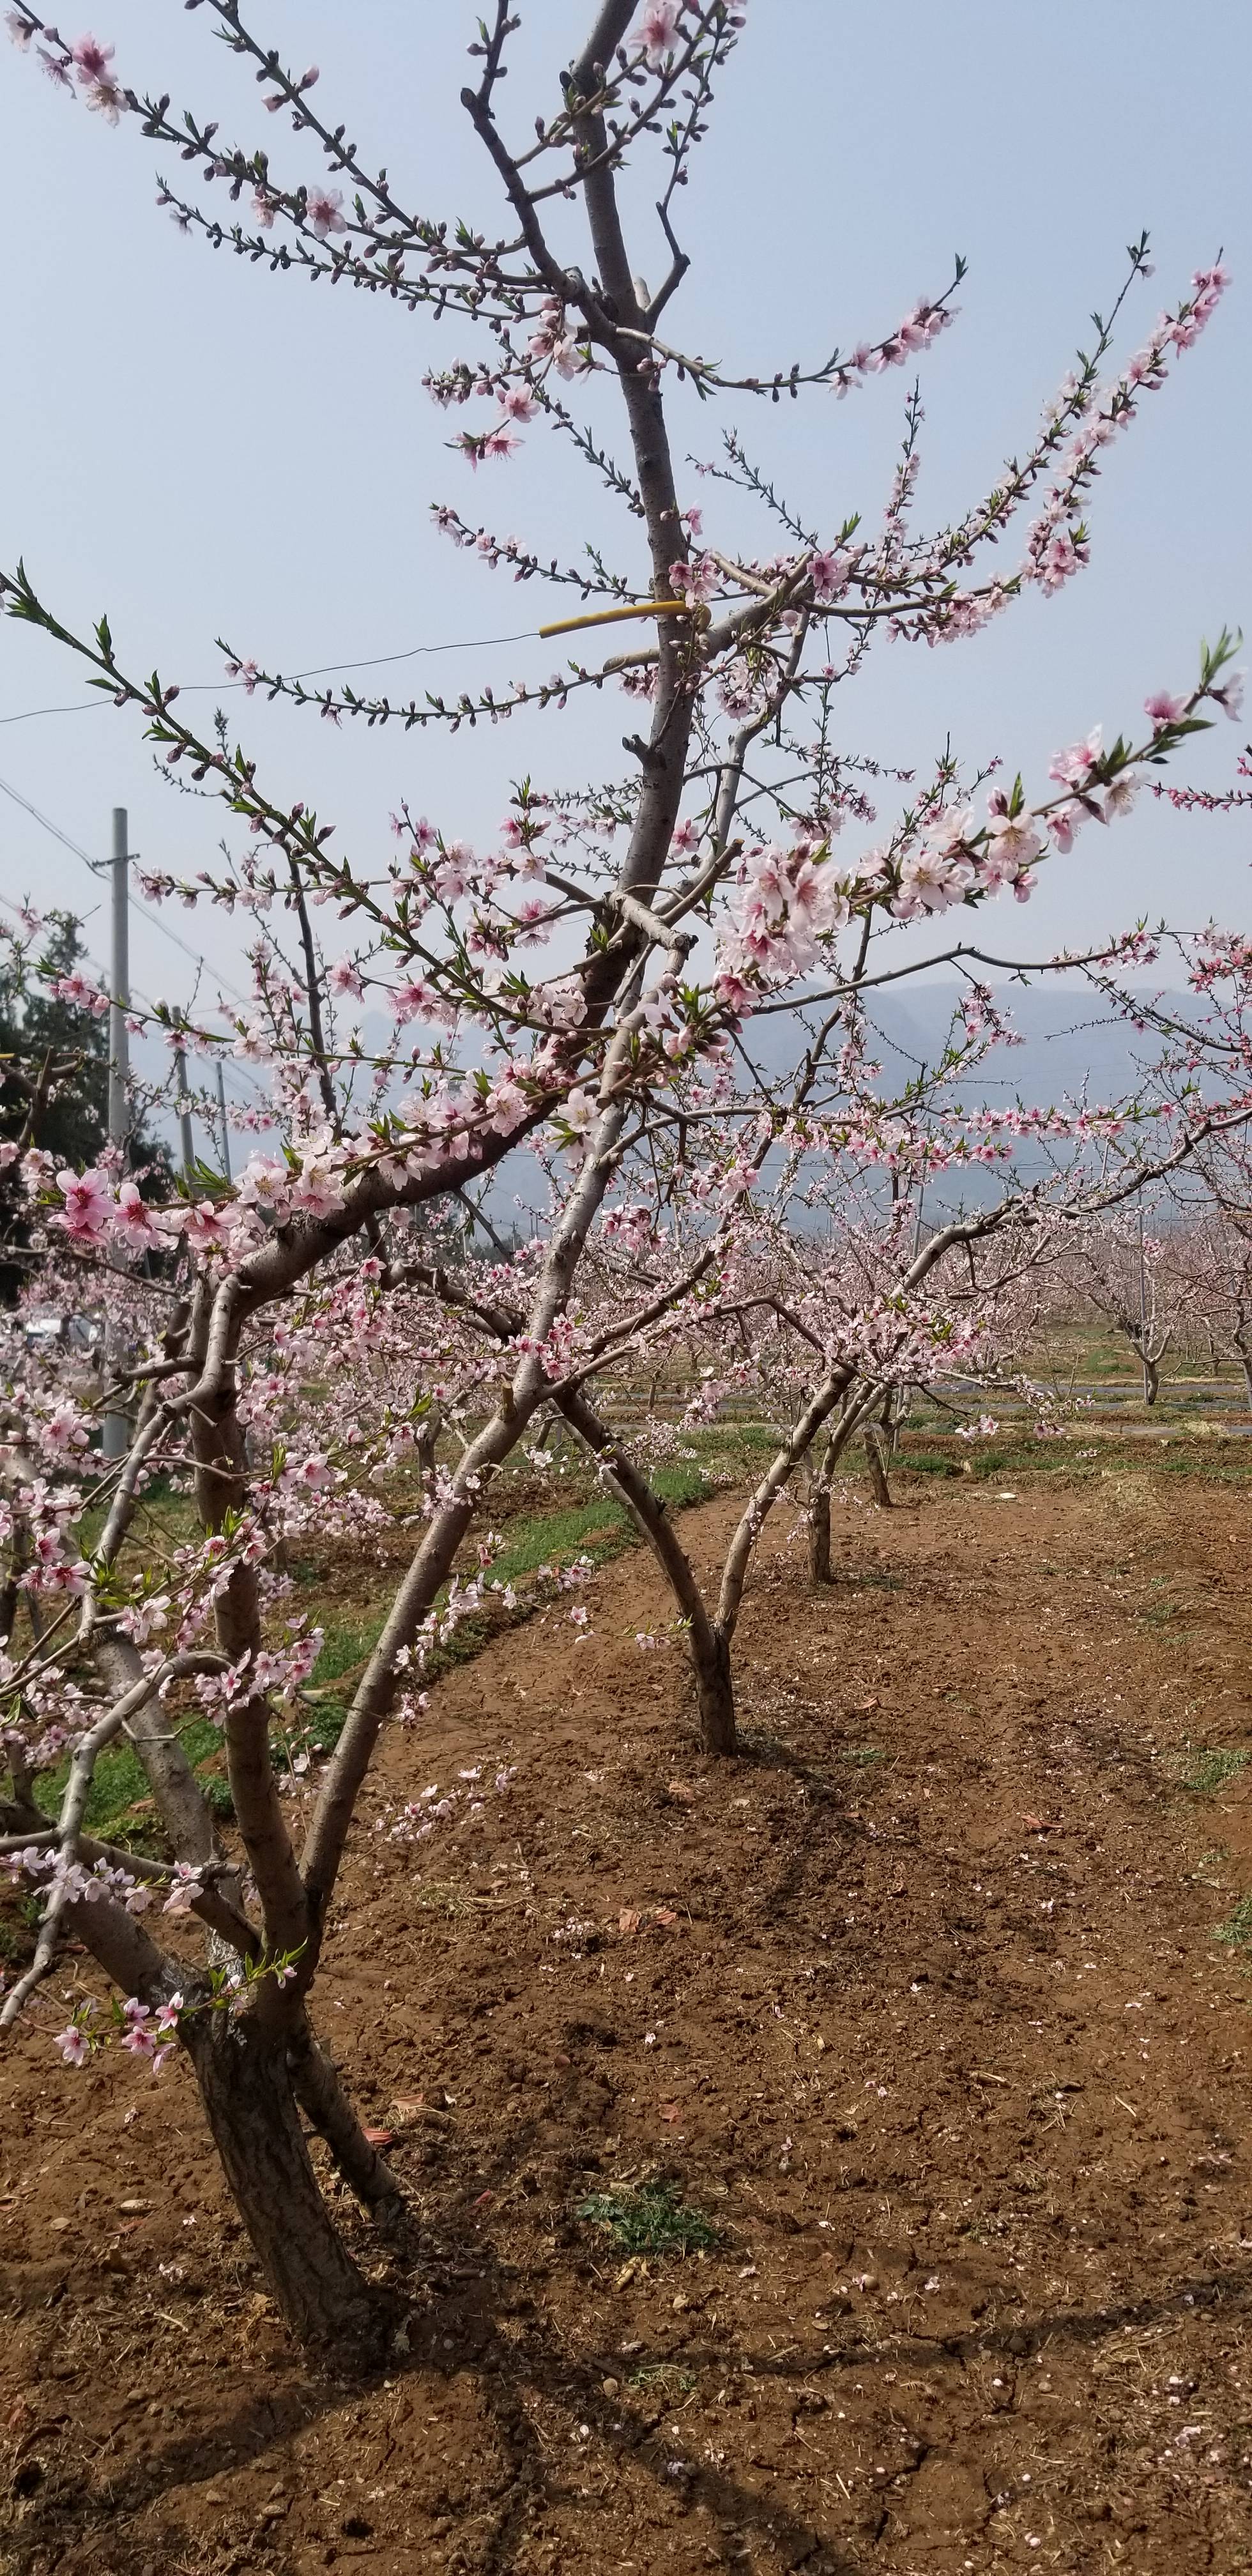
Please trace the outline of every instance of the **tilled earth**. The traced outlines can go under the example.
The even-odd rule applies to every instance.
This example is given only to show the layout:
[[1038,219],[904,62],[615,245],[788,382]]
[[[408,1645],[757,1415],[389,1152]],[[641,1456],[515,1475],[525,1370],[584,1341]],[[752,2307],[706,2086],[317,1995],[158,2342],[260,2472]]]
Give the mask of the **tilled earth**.
[[[769,1529],[741,1629],[744,1760],[704,1761],[659,1578],[634,1554],[595,1578],[586,1642],[559,1609],[503,1636],[436,1686],[418,1735],[393,1735],[341,1893],[319,2018],[419,2212],[423,2249],[406,2280],[411,2314],[385,2375],[356,2385],[315,2376],[290,2352],[217,2179],[188,2071],[174,2063],[157,2082],[116,2051],[74,2076],[47,2043],[78,1962],[5,2062],[1,2396],[10,2490],[2,2546],[15,2576],[199,2576],[354,2567],[395,2576],[690,2576],[707,2567],[831,2576],[986,2576],[1020,2568],[1228,2576],[1252,2563],[1252,2168],[1247,2154],[1252,1948],[1214,1938],[1252,1888],[1252,1771],[1201,1790],[1197,1748],[1252,1749],[1244,1496],[1145,1470],[910,1493],[890,1515],[841,1506],[834,1586],[815,1593],[785,1505]],[[582,2207],[660,2178],[717,2233],[702,2254],[632,2252]],[[393,1841],[394,1805],[433,1786],[455,1806],[421,1841]],[[682,1523],[709,1568],[733,1518],[721,1500]],[[343,2220],[363,2262],[383,2269],[348,2203]]]

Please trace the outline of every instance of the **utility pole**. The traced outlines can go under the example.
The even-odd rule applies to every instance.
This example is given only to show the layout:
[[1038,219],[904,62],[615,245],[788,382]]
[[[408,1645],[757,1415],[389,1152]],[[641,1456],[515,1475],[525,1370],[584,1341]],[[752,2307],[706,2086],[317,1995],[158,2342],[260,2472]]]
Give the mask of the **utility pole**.
[[129,907],[128,861],[128,819],[126,809],[113,809],[111,988],[109,1034],[108,1131],[110,1144],[119,1148],[125,1146],[129,1125],[127,1090],[129,1059],[126,1020],[129,1003],[128,911]]
[[[107,1118],[109,1143],[119,1156],[124,1153],[129,1131],[130,1111],[127,1097],[129,1060],[126,1020],[129,1003],[129,972],[128,939],[129,888],[128,819],[126,809],[114,808],[113,813],[111,976]],[[104,1416],[102,1442],[104,1459],[115,1461],[126,1455],[130,1428],[124,1411],[110,1410]],[[104,1363],[107,1376],[120,1364],[121,1353],[106,1332]]]
[[1147,1350],[1147,1292],[1144,1229],[1143,1199],[1141,1192],[1138,1201],[1138,1246],[1141,1338],[1140,1342],[1145,1408],[1150,1404],[1150,1377]]
[[224,1175],[228,1183],[232,1178],[232,1172],[223,1070],[220,1057],[216,1069],[216,1084],[219,1110],[221,1149]]
[[178,1118],[184,1178],[190,1193],[194,1177],[195,1156],[187,1077],[186,1053],[181,1041],[181,1021],[178,1021],[179,1039],[173,1050],[176,1087],[176,1106]]

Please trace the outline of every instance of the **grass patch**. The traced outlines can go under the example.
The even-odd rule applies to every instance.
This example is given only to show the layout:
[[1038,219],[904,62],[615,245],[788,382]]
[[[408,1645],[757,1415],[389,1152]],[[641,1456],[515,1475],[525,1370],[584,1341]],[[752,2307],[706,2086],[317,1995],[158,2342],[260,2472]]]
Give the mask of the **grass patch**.
[[1164,1627],[1184,1615],[1184,1606],[1170,1601],[1152,1603],[1139,1614],[1140,1623],[1153,1627]]
[[718,2241],[719,2231],[703,2214],[681,2202],[673,2185],[657,2183],[592,2196],[577,2206],[576,2216],[608,2231],[619,2251],[636,2256],[692,2253],[710,2250]]
[[697,2385],[695,2373],[671,2363],[659,2363],[650,2365],[642,2365],[631,2374],[628,2383],[631,2387],[668,2396],[689,2395]]
[[[584,1554],[599,1566],[638,1542],[632,1521],[612,1496],[597,1492],[589,1501],[519,1520],[491,1570],[502,1585],[523,1580],[545,1564],[561,1566]],[[310,1693],[294,1725],[275,1727],[270,1754],[277,1770],[287,1769],[287,1741],[329,1755],[340,1739],[352,1690],[380,1635],[389,1601],[367,1616],[327,1622]],[[132,1811],[152,1802],[149,1784],[136,1750],[125,1744],[106,1750],[98,1759],[84,1818],[86,1830],[106,1840],[124,1838],[139,1848],[160,1844],[159,1828]],[[715,1489],[699,1461],[674,1461],[656,1470],[652,1488],[670,1507],[683,1508],[710,1499]],[[448,1644],[430,1653],[423,1679],[429,1682],[454,1665],[471,1660],[496,1632],[496,1619],[489,1611],[463,1621]],[[182,1727],[182,1743],[194,1768],[221,1752],[222,1732],[210,1719],[195,1719]],[[69,1770],[68,1755],[37,1782],[37,1800],[50,1819],[58,1813]],[[201,1774],[201,1785],[215,1814],[227,1821],[234,1814],[228,1782],[220,1773]],[[158,1517],[189,1532],[195,1519],[189,1497],[162,1495]],[[323,1578],[321,1565],[305,1558],[291,1567],[297,1580],[312,1587]]]
[[462,1887],[453,1881],[424,1880],[415,1882],[410,1891],[410,1901],[421,1909],[444,1916],[450,1919],[462,1916],[470,1910],[471,1900]]
[[1225,1922],[1217,1928],[1213,1936],[1219,1943],[1239,1949],[1246,1953],[1252,1953],[1252,1894],[1241,1899]]
[[875,1746],[848,1747],[840,1751],[838,1759],[854,1767],[869,1768],[888,1759],[884,1750]]
[[627,1517],[621,1506],[608,1495],[599,1495],[583,1504],[525,1519],[492,1564],[491,1574],[503,1582],[513,1582],[536,1571],[541,1565],[564,1562],[584,1552],[598,1558],[602,1549],[611,1550],[627,1530]]
[[[107,1749],[98,1757],[84,1816],[85,1831],[107,1841],[115,1838],[112,1829],[131,1817],[131,1812],[151,1797],[149,1784],[137,1752],[129,1744]],[[208,1718],[190,1721],[181,1731],[182,1742],[193,1768],[221,1750],[222,1731]],[[38,1802],[50,1819],[57,1815],[68,1778],[70,1758],[67,1754],[55,1768],[41,1775],[36,1792]],[[201,1782],[216,1813],[228,1816],[232,1811],[226,1779],[210,1776]],[[142,1845],[143,1838],[128,1827],[127,1839]]]
[[1182,1775],[1183,1787],[1197,1794],[1214,1795],[1244,1768],[1250,1758],[1247,1750],[1228,1747],[1197,1748],[1189,1755],[1187,1768]]

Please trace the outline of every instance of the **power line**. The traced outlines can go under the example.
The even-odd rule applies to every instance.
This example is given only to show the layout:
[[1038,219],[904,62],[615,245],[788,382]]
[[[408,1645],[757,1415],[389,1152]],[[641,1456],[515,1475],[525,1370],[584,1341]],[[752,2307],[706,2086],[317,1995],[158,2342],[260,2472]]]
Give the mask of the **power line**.
[[[420,645],[393,653],[311,667],[284,676],[295,681],[369,668],[383,667],[438,653],[491,648],[536,639],[541,630],[524,630],[517,633],[486,638],[448,640],[440,643]],[[0,726],[40,718],[101,710],[112,701],[102,696],[95,699],[23,711],[0,717]],[[214,682],[180,684],[180,695],[212,693],[218,695],[249,687],[244,679],[226,680]]]
[[[95,860],[75,841],[8,782],[0,777],[0,790],[7,795],[97,876],[107,873],[107,863]],[[201,953],[195,950],[150,907],[132,893],[129,899],[131,908],[145,917],[155,928],[199,967],[206,963]],[[220,972],[216,980],[246,1009],[252,1007],[246,997]]]
[[[5,780],[0,779],[0,789],[83,863],[96,877],[107,872],[106,863],[96,861],[75,841]],[[188,957],[197,968],[205,966],[205,959],[163,921],[157,912],[129,892],[129,907],[140,914]],[[216,980],[246,1011],[252,1007],[247,998],[223,975],[217,972]],[[257,1097],[264,1097],[262,1088],[243,1066],[235,1064],[233,1070]],[[155,1014],[157,1005],[136,985],[131,985],[133,995]],[[20,919],[19,908],[0,897],[10,912]]]

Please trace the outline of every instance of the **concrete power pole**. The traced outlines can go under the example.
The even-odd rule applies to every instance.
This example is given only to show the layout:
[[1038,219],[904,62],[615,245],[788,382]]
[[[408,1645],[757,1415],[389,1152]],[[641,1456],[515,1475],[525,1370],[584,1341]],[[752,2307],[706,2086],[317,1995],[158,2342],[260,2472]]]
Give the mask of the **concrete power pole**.
[[111,993],[109,1032],[108,1132],[110,1145],[124,1147],[130,1126],[127,1087],[129,1068],[128,1034],[126,1024],[129,999],[128,914],[128,819],[126,809],[113,809]]
[[[107,1117],[109,1144],[123,1152],[128,1138],[130,1119],[128,1096],[129,1053],[126,1020],[129,1003],[129,888],[128,819],[126,809],[113,809],[111,980]],[[125,1456],[130,1432],[126,1414],[109,1410],[103,1422],[103,1456],[110,1461]],[[105,1371],[110,1374],[120,1361],[120,1351],[110,1349],[106,1340]]]
[[1143,1375],[1143,1390],[1145,1407],[1151,1402],[1151,1382],[1147,1350],[1148,1324],[1148,1305],[1145,1248],[1143,1199],[1140,1192],[1138,1203],[1138,1248],[1141,1339],[1140,1344]]
[[173,1053],[176,1087],[176,1103],[184,1178],[190,1192],[193,1183],[195,1159],[194,1146],[187,1078],[186,1051],[181,1043],[176,1044]]
[[216,1069],[216,1082],[219,1113],[221,1149],[224,1176],[229,1183],[232,1178],[232,1170],[226,1100],[222,1065],[219,1058]]

